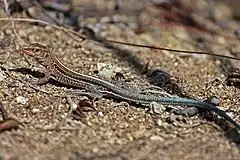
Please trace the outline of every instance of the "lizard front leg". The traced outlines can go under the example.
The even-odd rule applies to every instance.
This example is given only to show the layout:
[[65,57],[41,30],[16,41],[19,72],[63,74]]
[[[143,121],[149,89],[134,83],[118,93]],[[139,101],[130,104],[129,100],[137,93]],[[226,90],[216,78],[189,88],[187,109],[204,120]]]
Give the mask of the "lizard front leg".
[[33,68],[34,71],[36,71],[40,72],[44,74],[44,77],[40,78],[41,79],[36,79],[36,78],[32,80],[31,81],[32,84],[41,85],[46,84],[49,80],[51,77],[51,72],[46,70],[47,69],[39,68]]
[[44,72],[45,76],[44,77],[39,79],[32,83],[39,85],[46,84],[49,80],[51,77],[51,72],[46,72],[45,74]]
[[41,85],[46,84],[50,79],[51,78],[55,79],[50,75],[52,75],[53,65],[51,64],[49,59],[48,59],[44,62],[43,63],[45,67],[44,68],[38,67],[33,69],[36,71],[40,71],[38,72],[44,73],[44,77],[36,80],[32,80],[32,84]]

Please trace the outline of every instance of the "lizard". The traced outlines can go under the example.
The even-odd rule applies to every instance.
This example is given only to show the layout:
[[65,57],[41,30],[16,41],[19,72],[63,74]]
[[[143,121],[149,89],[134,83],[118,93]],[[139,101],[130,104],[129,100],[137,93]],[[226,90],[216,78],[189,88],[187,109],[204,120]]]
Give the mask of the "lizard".
[[30,45],[24,46],[19,51],[29,56],[34,58],[37,62],[45,68],[44,75],[45,73],[45,77],[39,79],[36,84],[43,84],[47,82],[52,79],[58,82],[72,87],[81,88],[87,87],[92,85],[95,86],[99,86],[105,89],[98,90],[101,96],[109,97],[113,98],[127,101],[132,102],[143,105],[148,105],[152,102],[156,102],[165,105],[175,105],[194,106],[205,110],[214,111],[218,115],[224,118],[233,124],[236,128],[240,130],[240,125],[229,116],[222,110],[210,103],[194,99],[189,98],[177,97],[160,97],[152,95],[148,95],[134,92],[124,89],[109,82],[95,77],[79,73],[70,69],[63,64],[58,58],[55,54],[48,50],[47,47],[38,43],[31,43]]

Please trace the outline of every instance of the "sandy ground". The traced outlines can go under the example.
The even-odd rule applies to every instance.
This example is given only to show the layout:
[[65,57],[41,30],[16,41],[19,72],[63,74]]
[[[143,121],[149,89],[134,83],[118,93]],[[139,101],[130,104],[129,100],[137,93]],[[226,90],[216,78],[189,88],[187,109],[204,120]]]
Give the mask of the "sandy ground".
[[[139,105],[131,104],[127,106],[113,99],[102,99],[95,102],[96,111],[87,113],[85,118],[81,120],[76,120],[69,116],[69,103],[63,95],[68,89],[53,82],[42,86],[34,85],[39,89],[48,92],[49,94],[31,88],[28,83],[35,75],[14,70],[8,73],[1,68],[0,73],[0,99],[9,115],[22,123],[19,129],[7,131],[0,133],[0,159],[45,159],[165,159],[239,159],[240,155],[239,151],[240,135],[231,127],[226,127],[223,119],[217,118],[213,121],[208,120],[202,116],[197,115],[187,119],[179,115],[179,121],[174,123],[169,120],[172,115],[169,111],[161,114],[151,114]],[[220,61],[206,56],[195,56],[126,46],[100,43],[92,40],[86,40],[82,42],[78,42],[62,31],[49,26],[36,26],[29,23],[23,23],[15,22],[15,28],[20,37],[25,43],[36,42],[47,45],[69,68],[82,73],[99,77],[99,64],[108,64],[113,70],[117,68],[124,76],[127,83],[140,90],[154,85],[149,83],[149,78],[141,72],[145,64],[150,60],[150,67],[162,69],[170,74],[174,80],[174,85],[178,86],[179,90],[172,89],[167,84],[163,88],[173,94],[183,95],[201,99],[215,96],[219,98],[221,108],[227,111],[240,124],[240,90],[233,86],[227,86],[224,82],[225,76],[219,66]],[[178,25],[169,26],[161,25],[160,21],[151,15],[158,15],[158,10],[150,6],[148,11],[144,11],[140,16],[143,20],[149,20],[144,32],[138,34],[134,31],[136,24],[136,16],[121,16],[120,20],[128,24],[120,23],[103,23],[104,28],[97,33],[109,39],[134,43],[163,46],[172,48],[190,50],[200,50],[196,45],[196,37],[207,37],[207,45],[213,43],[217,46],[227,46],[236,41],[220,35],[210,36],[208,33],[194,30]],[[18,68],[31,69],[31,65],[38,66],[36,62],[29,57],[25,58],[17,53],[14,48],[1,48],[1,63],[10,68]],[[21,44],[12,31],[10,22],[0,21],[0,39],[8,41],[19,48]],[[76,103],[84,97],[74,95],[71,100]],[[105,5],[98,5],[102,7],[111,7],[111,0]],[[14,17],[24,17],[24,14],[15,14]],[[2,9],[0,16],[7,17]],[[199,123],[201,124],[194,127],[190,126]],[[97,4],[103,4],[99,0]]]

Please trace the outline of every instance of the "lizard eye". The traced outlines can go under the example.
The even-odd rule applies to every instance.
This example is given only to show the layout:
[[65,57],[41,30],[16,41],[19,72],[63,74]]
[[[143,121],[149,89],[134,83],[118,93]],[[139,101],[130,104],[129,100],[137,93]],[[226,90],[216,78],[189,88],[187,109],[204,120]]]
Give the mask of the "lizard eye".
[[35,48],[34,51],[35,52],[39,52],[41,50],[39,48]]

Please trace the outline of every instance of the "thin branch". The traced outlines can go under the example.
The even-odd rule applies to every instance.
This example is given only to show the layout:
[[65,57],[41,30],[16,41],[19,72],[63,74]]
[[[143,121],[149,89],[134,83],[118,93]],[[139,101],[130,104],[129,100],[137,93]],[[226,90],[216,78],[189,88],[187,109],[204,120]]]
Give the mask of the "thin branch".
[[[72,34],[76,35],[80,38],[83,39],[81,40],[77,40],[79,41],[83,41],[85,39],[87,39],[87,37],[79,33],[67,28],[56,25],[42,20],[27,18],[12,18],[13,21],[26,22],[38,23],[54,27],[54,28],[59,29],[63,31],[72,33]],[[0,18],[0,21],[10,21],[10,19],[8,18]]]
[[223,55],[216,54],[208,52],[199,51],[195,51],[181,50],[167,48],[161,47],[150,46],[146,45],[136,44],[124,42],[122,42],[111,40],[105,40],[105,41],[113,43],[121,44],[126,45],[138,47],[146,48],[158,50],[162,50],[174,52],[183,53],[197,54],[204,55],[209,55],[215,57],[224,58],[240,61],[240,58],[227,56]]
[[[196,51],[181,50],[166,48],[162,47],[158,47],[145,45],[130,43],[117,41],[105,39],[101,41],[103,41],[113,43],[126,45],[138,47],[153,49],[158,50],[163,50],[180,53],[185,53],[196,54],[207,55],[215,57],[224,58],[240,61],[240,58],[228,56],[211,53],[210,52]],[[77,36],[82,39],[81,41],[85,40],[86,39],[92,39],[90,38],[85,36],[77,32],[70,29],[52,24],[45,21],[35,19],[23,18],[13,18],[11,19],[12,21],[29,22],[35,22],[51,26],[58,29],[62,30],[66,32],[69,32]],[[11,20],[8,18],[0,18],[0,21],[9,21]]]
[[15,24],[11,15],[8,9],[9,6],[7,0],[3,0],[5,6],[5,10],[11,22],[11,25],[13,32],[21,44],[25,44],[25,43],[20,37],[16,31],[15,28]]

